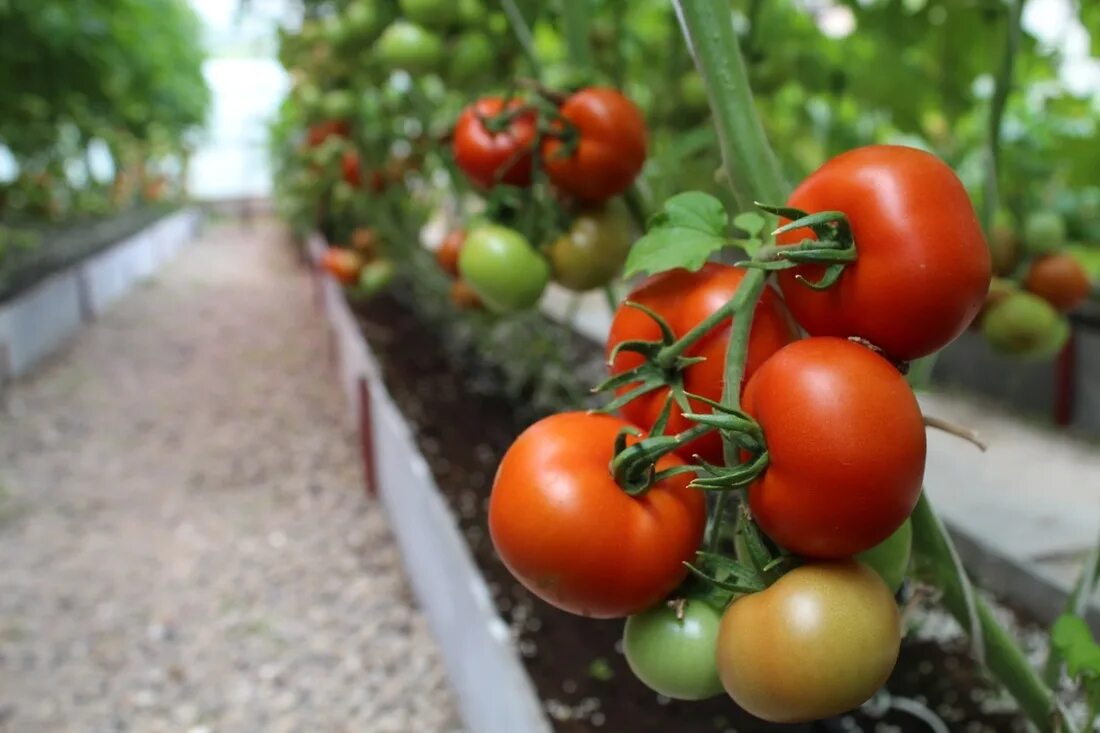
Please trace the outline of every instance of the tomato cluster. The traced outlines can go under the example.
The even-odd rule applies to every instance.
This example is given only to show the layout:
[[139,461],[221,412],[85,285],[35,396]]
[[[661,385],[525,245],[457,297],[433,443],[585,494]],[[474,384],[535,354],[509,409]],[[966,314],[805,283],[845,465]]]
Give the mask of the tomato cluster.
[[[491,491],[489,527],[499,555],[518,580],[545,601],[565,611],[593,617],[627,617],[623,653],[640,680],[669,698],[700,699],[725,691],[744,709],[771,722],[794,722],[832,716],[859,705],[880,687],[893,669],[901,641],[900,617],[893,597],[907,573],[912,532],[908,518],[920,496],[926,453],[925,424],[919,405],[904,376],[905,361],[930,353],[956,338],[982,306],[990,278],[990,257],[969,200],[955,175],[939,159],[909,147],[871,146],[834,158],[798,187],[782,212],[790,216],[842,211],[843,227],[786,230],[755,271],[718,263],[660,272],[634,289],[617,309],[606,347],[620,415],[565,413],[542,419],[522,434],[505,454]],[[780,266],[775,289],[763,282],[770,262],[832,246],[854,247],[857,253],[827,288],[818,286],[824,266],[793,258]],[[707,506],[695,488],[746,491],[735,543],[721,531],[726,515],[707,516]],[[725,387],[729,373],[740,376],[733,400]],[[696,555],[705,536],[712,552]],[[700,564],[689,579],[687,562]],[[759,296],[740,301],[747,289]]]
[[329,246],[322,255],[318,263],[319,267],[337,281],[359,295],[370,296],[389,286],[396,273],[396,268],[391,260],[381,256],[379,237],[374,229],[359,227],[352,231],[349,240],[350,247],[336,246]]

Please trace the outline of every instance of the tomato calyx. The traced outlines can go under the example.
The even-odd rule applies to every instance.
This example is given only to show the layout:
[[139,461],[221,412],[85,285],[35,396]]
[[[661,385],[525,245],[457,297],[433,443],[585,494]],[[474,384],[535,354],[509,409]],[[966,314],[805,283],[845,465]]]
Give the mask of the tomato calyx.
[[[697,472],[698,468],[693,465],[680,465],[659,471],[655,467],[658,460],[683,445],[709,432],[711,428],[697,425],[680,433],[672,435],[654,434],[630,445],[626,444],[629,436],[641,437],[642,432],[634,427],[621,430],[616,438],[610,470],[616,481],[626,494],[638,497],[655,484],[667,478],[680,474]],[[670,399],[666,404],[666,410],[672,404]]]
[[811,229],[815,236],[790,245],[770,245],[762,249],[751,262],[741,263],[742,266],[774,271],[788,269],[805,265],[819,265],[825,268],[820,280],[812,281],[800,274],[796,275],[796,280],[807,287],[816,290],[824,290],[835,284],[843,272],[845,267],[857,259],[857,250],[847,215],[839,211],[824,211],[811,214],[796,208],[769,205],[756,202],[757,207],[764,211],[790,220],[772,232],[773,236],[805,228]]

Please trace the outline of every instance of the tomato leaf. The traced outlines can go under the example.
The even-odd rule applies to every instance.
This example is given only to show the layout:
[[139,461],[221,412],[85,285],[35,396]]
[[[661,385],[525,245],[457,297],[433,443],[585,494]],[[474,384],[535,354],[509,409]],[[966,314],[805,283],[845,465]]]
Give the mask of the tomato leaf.
[[1051,642],[1065,660],[1067,670],[1071,676],[1080,678],[1088,688],[1100,686],[1100,646],[1096,642],[1086,622],[1078,616],[1071,614],[1063,614],[1055,623],[1051,631]]
[[729,244],[726,230],[730,219],[721,201],[701,192],[685,192],[672,197],[665,202],[662,210],[651,218],[648,231],[631,249],[624,270],[625,277],[644,272],[652,274],[675,268],[682,268],[693,271],[702,267],[712,253]]

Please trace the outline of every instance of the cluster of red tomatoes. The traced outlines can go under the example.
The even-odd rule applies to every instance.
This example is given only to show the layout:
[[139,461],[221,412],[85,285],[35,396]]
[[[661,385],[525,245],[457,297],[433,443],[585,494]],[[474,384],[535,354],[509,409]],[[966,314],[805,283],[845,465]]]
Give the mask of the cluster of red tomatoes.
[[467,107],[458,119],[453,135],[454,161],[476,187],[487,190],[503,186],[527,188],[544,178],[574,214],[567,229],[535,247],[523,231],[489,221],[470,227],[466,236],[450,235],[437,253],[442,267],[456,277],[457,298],[466,303],[472,293],[492,312],[505,313],[529,308],[535,304],[551,279],[574,291],[586,291],[607,284],[620,270],[630,245],[628,221],[616,197],[630,186],[645,163],[647,134],[642,114],[630,100],[612,88],[593,87],[580,90],[552,109],[517,98],[484,97]]
[[[498,554],[517,579],[539,597],[564,611],[597,618],[627,617],[624,652],[640,680],[669,698],[700,699],[725,691],[747,711],[770,721],[793,722],[833,716],[859,705],[884,683],[896,662],[902,632],[894,595],[907,569],[910,537],[908,517],[919,497],[925,464],[925,428],[920,406],[898,367],[941,348],[961,334],[981,308],[990,279],[990,257],[967,193],[950,168],[930,154],[906,147],[872,146],[837,156],[800,184],[786,205],[805,212],[843,211],[859,254],[832,286],[821,290],[806,285],[820,280],[820,265],[802,265],[780,271],[749,314],[752,318],[740,405],[763,434],[766,466],[746,489],[749,514],[789,570],[752,593],[734,594],[723,609],[685,583],[686,563],[695,561],[707,524],[707,503],[687,472],[666,471],[702,458],[707,464],[723,464],[723,438],[714,431],[658,458],[654,468],[662,477],[638,496],[620,489],[609,467],[625,427],[649,433],[665,409],[668,389],[654,389],[621,407],[621,417],[572,411],[547,417],[525,430],[506,452],[494,481],[489,510],[490,531]],[[711,262],[698,271],[666,270],[640,285],[625,299],[658,315],[677,339],[730,302],[747,276],[741,268]],[[725,321],[691,344],[681,373],[669,377],[689,395],[693,413],[705,413],[722,395],[732,323]],[[624,303],[615,314],[607,345],[612,375],[632,370],[645,358],[636,350],[616,349],[622,343],[660,342],[669,336],[646,311]],[[664,432],[675,435],[694,424],[673,401]],[[776,244],[791,246],[815,235],[807,229],[784,233]]]

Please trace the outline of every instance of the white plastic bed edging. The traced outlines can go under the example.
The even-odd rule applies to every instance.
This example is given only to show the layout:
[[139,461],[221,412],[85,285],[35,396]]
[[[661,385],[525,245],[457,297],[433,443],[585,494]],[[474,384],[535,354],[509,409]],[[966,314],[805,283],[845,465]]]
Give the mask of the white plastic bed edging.
[[[322,302],[333,336],[335,358],[354,424],[360,424],[359,379],[366,379],[370,393],[370,420],[373,430],[373,470],[378,485],[374,487],[386,510],[416,596],[440,648],[467,728],[473,733],[551,733],[534,686],[520,660],[506,623],[498,616],[487,587],[424,458],[417,446],[413,431],[385,388],[380,370],[338,284],[328,276],[321,276]],[[308,244],[314,267],[325,246],[322,238],[314,234]]]
[[160,219],[144,229],[79,262],[59,271],[0,306],[0,386],[9,379],[25,375],[44,359],[58,350],[86,323],[99,316],[114,302],[132,289],[136,283],[149,277],[193,237],[200,220],[199,211],[192,209],[185,209]]

